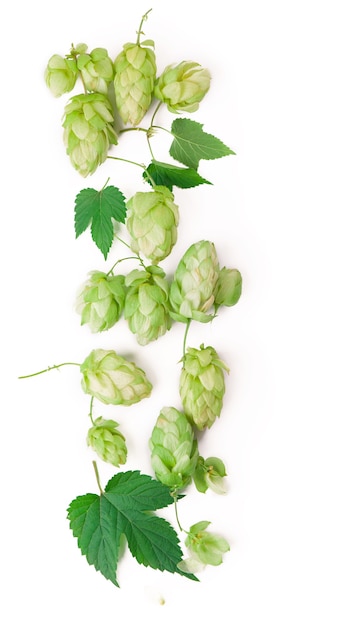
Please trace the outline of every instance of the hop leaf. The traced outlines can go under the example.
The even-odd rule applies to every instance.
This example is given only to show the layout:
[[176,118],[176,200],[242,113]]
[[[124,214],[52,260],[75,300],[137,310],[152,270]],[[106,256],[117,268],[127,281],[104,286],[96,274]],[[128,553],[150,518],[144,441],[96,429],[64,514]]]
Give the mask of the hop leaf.
[[151,512],[173,503],[169,489],[152,478],[137,471],[129,471],[116,474],[108,483],[101,495],[89,494],[77,497],[69,504],[67,517],[73,534],[78,540],[78,546],[90,565],[94,566],[96,570],[118,587],[117,568],[120,555],[121,539],[125,535],[131,554],[135,557],[139,564],[163,571],[182,574],[196,581],[196,577],[177,569],[182,557],[182,551],[179,544],[179,538],[172,526],[164,519],[156,516]]
[[214,136],[203,131],[203,125],[193,120],[182,118],[174,120],[171,127],[171,132],[174,137],[174,139],[169,150],[171,157],[190,168],[197,170],[201,159],[208,160],[214,160],[229,155],[236,154],[220,140]]
[[76,239],[91,225],[91,234],[93,240],[101,251],[106,259],[114,238],[114,227],[113,220],[121,223],[125,223],[126,211],[126,205],[124,196],[120,190],[113,186],[107,186],[99,191],[92,188],[83,189],[76,197],[75,202],[75,216],[74,221]]

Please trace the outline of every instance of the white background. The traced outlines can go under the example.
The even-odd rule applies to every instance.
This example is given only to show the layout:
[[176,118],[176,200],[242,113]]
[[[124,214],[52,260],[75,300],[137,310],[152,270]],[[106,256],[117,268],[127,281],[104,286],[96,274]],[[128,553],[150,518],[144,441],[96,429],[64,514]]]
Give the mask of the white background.
[[[331,0],[208,2],[177,0],[173,2],[61,0],[54,4],[34,1],[6,4],[1,17],[2,64],[1,129],[2,214],[1,227],[1,376],[2,402],[1,455],[2,623],[7,626],[146,622],[160,625],[219,622],[233,626],[343,625],[343,418],[343,172],[344,162],[343,33],[342,2]],[[212,75],[212,88],[193,117],[233,149],[237,155],[201,164],[200,173],[214,184],[175,193],[181,213],[178,242],[163,266],[170,273],[189,244],[205,237],[215,242],[221,265],[237,267],[243,274],[243,296],[235,308],[223,309],[211,325],[192,324],[187,343],[196,347],[202,342],[214,346],[231,368],[222,416],[202,440],[203,452],[222,457],[228,469],[228,494],[222,497],[190,490],[179,508],[184,527],[201,519],[212,520],[212,529],[226,536],[231,546],[221,567],[205,569],[198,584],[175,575],[147,570],[127,554],[118,567],[119,590],[93,569],[81,555],[66,521],[66,507],[75,496],[97,490],[91,461],[93,457],[85,443],[89,401],[81,389],[78,368],[69,367],[20,382],[17,377],[63,361],[82,361],[94,347],[112,348],[131,357],[144,368],[154,385],[152,397],[135,406],[106,408],[103,413],[120,422],[130,450],[127,467],[151,473],[146,442],[161,406],[178,404],[178,377],[184,327],[176,325],[160,340],[141,349],[123,322],[104,335],[93,336],[74,312],[75,292],[90,270],[108,268],[124,250],[113,247],[107,264],[87,233],[75,241],[73,227],[74,196],[85,186],[101,187],[109,175],[127,197],[143,187],[140,169],[109,161],[86,181],[73,170],[64,151],[60,121],[67,98],[54,99],[43,82],[44,67],[52,53],[65,54],[72,43],[86,42],[91,47],[106,47],[113,59],[126,41],[133,41],[141,16],[152,7],[145,34],[155,41],[159,73],[167,64],[190,58],[209,68]],[[143,135],[133,133],[124,139],[121,155],[143,162],[149,158]],[[167,159],[166,144],[156,139],[157,159]],[[98,463],[103,484],[112,474],[111,467]],[[174,116],[162,112],[158,123],[170,124]],[[173,522],[173,510],[165,514]]]

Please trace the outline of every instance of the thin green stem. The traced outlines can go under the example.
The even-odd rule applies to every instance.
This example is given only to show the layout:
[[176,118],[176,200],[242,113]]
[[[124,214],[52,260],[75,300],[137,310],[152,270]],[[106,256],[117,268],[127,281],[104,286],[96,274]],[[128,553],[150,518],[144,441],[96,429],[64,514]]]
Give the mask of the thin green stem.
[[114,268],[121,262],[127,260],[138,260],[138,257],[136,256],[131,256],[129,257],[125,257],[121,259],[117,260],[107,273],[107,277],[108,276],[112,273],[113,273]]
[[90,406],[89,415],[90,418],[93,425],[95,425],[93,418],[93,408],[94,396],[91,396]]
[[80,367],[81,363],[69,362],[65,362],[58,365],[54,365],[47,368],[43,370],[33,373],[26,375],[20,376],[17,378],[22,379],[36,376],[54,369],[58,369],[63,366],[68,365],[72,365]]
[[[157,113],[163,103],[161,102],[163,101],[159,101],[153,114],[151,120],[150,129],[154,127],[154,120]],[[156,128],[161,128],[157,126]]]
[[187,337],[191,322],[191,318],[189,318],[186,324],[186,327],[184,335],[183,346],[183,361],[184,361],[186,353],[186,343]]
[[142,27],[145,20],[148,19],[148,14],[153,10],[151,9],[150,9],[142,16],[138,31],[137,32],[137,37],[136,44],[139,45],[140,45],[140,38],[141,34],[144,34],[142,30]]
[[149,132],[149,129],[146,129],[142,127],[138,127],[139,126],[135,127],[130,127],[122,129],[119,132],[119,134],[121,134],[132,131],[141,131],[147,133]]
[[177,501],[178,500],[177,495],[176,493],[172,493],[174,500],[174,507],[177,524],[181,532],[186,532],[181,525],[180,522],[178,514]]
[[104,492],[101,485],[100,480],[98,469],[96,461],[92,461],[93,467],[95,472],[97,484],[101,494],[105,493]]
[[169,130],[163,127],[158,125],[154,125],[152,124],[150,128],[153,129],[155,129],[162,130],[171,135],[173,135],[173,133]]
[[109,159],[125,162],[139,167],[142,169],[146,169],[146,167],[144,164],[140,163],[138,163],[134,161],[119,157],[116,157],[109,155],[106,157]]

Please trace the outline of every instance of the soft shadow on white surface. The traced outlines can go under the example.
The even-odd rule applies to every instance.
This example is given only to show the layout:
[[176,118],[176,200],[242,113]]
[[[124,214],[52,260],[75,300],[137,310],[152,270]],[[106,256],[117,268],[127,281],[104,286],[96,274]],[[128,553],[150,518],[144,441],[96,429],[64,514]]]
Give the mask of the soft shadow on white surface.
[[[225,13],[223,2],[146,2],[134,0],[130,3],[62,1],[53,7],[34,2],[3,8],[2,35],[6,40],[5,87],[3,91],[3,217],[1,233],[2,279],[2,453],[3,623],[9,626],[21,624],[117,624],[119,620],[169,624],[215,620],[235,626],[300,626],[305,624],[343,626],[343,545],[342,481],[343,477],[343,348],[342,245],[344,105],[342,78],[343,44],[339,2],[227,2]],[[111,347],[135,356],[155,382],[154,395],[135,407],[107,412],[121,424],[131,444],[128,466],[150,473],[146,439],[161,407],[177,403],[178,366],[184,330],[176,324],[160,341],[140,349],[123,324],[99,337],[80,327],[74,308],[75,292],[89,270],[109,268],[87,233],[75,241],[73,227],[74,197],[85,186],[102,187],[108,176],[128,194],[141,183],[140,174],[123,164],[106,163],[85,183],[71,167],[64,152],[60,125],[64,100],[54,100],[43,82],[44,65],[53,53],[65,54],[72,42],[106,47],[113,57],[125,42],[133,39],[142,13],[153,7],[144,31],[155,41],[159,67],[190,57],[211,69],[212,88],[193,118],[232,148],[237,155],[202,164],[201,174],[214,184],[176,193],[181,213],[178,242],[163,266],[170,273],[188,245],[203,237],[215,242],[222,265],[238,267],[243,275],[243,296],[235,308],[223,310],[212,324],[192,324],[188,338],[189,345],[210,344],[217,348],[230,368],[223,414],[204,439],[207,453],[224,458],[228,469],[228,495],[221,497],[193,492],[179,505],[185,526],[205,517],[213,521],[214,529],[227,537],[231,548],[220,567],[205,569],[198,584],[178,576],[144,569],[128,553],[118,567],[119,590],[88,565],[68,527],[65,508],[76,495],[96,491],[91,455],[86,446],[89,402],[80,387],[78,370],[66,368],[23,381],[16,377],[66,360],[81,361],[95,347]],[[133,135],[122,148],[130,153],[139,142]],[[147,160],[146,146],[142,143],[136,161]],[[102,464],[103,483],[113,471]],[[165,513],[173,523],[173,510]],[[164,123],[173,119],[164,113]]]

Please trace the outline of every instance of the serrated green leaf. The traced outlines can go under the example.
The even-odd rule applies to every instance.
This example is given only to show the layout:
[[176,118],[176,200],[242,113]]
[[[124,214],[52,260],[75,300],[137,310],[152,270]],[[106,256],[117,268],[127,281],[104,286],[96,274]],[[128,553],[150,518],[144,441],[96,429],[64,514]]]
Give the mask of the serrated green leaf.
[[160,162],[153,160],[143,174],[145,180],[146,180],[151,184],[152,179],[156,185],[162,185],[168,188],[172,191],[174,185],[175,186],[181,188],[189,188],[197,186],[201,184],[213,184],[201,177],[195,169],[181,167],[166,163]]
[[81,190],[75,199],[74,218],[75,234],[77,239],[90,225],[91,229],[92,238],[106,259],[113,241],[114,233],[114,229],[113,220],[121,223],[125,223],[126,211],[126,203],[125,198],[121,191],[116,187],[112,186],[107,186],[100,191],[90,188]]
[[189,167],[197,171],[200,159],[209,160],[217,159],[229,155],[234,155],[235,153],[219,139],[214,136],[203,131],[203,125],[196,121],[184,118],[178,118],[173,121],[171,128],[171,132],[174,138],[169,151],[171,157]]
[[151,512],[173,503],[173,499],[168,488],[149,476],[141,474],[138,470],[116,474],[108,483],[102,495],[90,494],[77,497],[68,507],[68,517],[73,534],[78,540],[78,546],[90,564],[118,587],[117,568],[121,547],[121,537],[125,535],[130,551],[139,563],[152,568],[179,574],[197,581],[195,576],[179,570],[178,565],[183,557],[177,534],[169,522]]

